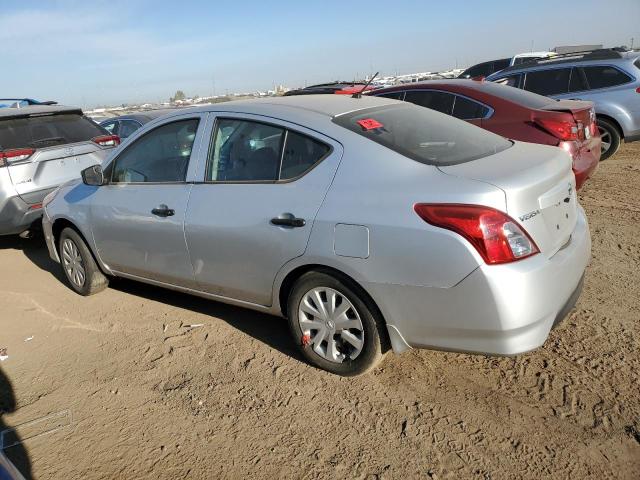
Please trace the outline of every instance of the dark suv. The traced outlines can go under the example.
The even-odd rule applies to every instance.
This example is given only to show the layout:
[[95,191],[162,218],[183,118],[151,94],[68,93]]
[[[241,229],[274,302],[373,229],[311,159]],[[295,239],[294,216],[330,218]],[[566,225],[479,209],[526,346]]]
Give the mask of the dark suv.
[[602,152],[601,159],[606,159],[616,152],[622,139],[626,142],[640,140],[640,52],[621,52],[605,49],[557,56],[507,68],[488,77],[487,80],[531,91],[543,95],[559,99],[588,100],[594,103],[598,126],[602,141]]

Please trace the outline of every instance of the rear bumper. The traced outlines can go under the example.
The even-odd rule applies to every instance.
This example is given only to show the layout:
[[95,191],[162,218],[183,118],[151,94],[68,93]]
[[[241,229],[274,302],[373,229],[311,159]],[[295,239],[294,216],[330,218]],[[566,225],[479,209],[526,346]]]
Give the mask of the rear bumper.
[[42,221],[42,227],[48,251],[51,259],[60,264],[60,260],[57,249],[56,250],[55,240],[52,229],[52,223],[45,209],[43,214]]
[[513,355],[536,349],[544,343],[553,325],[568,313],[580,294],[581,280],[590,258],[591,241],[584,211],[580,208],[577,224],[570,243],[550,258],[540,254],[515,263],[503,265],[482,265],[452,288],[381,284],[365,284],[387,320],[394,350],[402,352],[403,346],[418,347],[501,355]]
[[595,172],[598,167],[600,159],[600,151],[599,148],[597,152],[591,151],[582,153],[581,155],[574,159],[573,169],[576,180],[576,189],[580,189],[584,184]]
[[15,196],[6,199],[0,202],[0,235],[6,235],[19,234],[28,229],[33,223],[38,221],[42,215],[42,208],[33,209],[19,197]]
[[573,163],[572,167],[576,180],[576,189],[580,189],[584,184],[595,172],[599,164],[601,155],[601,141],[599,137],[594,137],[584,144],[573,156]]

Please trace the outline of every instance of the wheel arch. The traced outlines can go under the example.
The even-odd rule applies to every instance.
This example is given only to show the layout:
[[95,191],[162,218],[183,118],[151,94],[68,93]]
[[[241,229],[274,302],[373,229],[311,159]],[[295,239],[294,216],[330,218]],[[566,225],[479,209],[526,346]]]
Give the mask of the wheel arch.
[[319,263],[311,263],[298,266],[290,271],[286,275],[280,284],[277,294],[278,303],[277,307],[282,316],[287,317],[288,302],[289,296],[294,285],[297,280],[307,273],[312,272],[324,273],[333,276],[341,281],[361,295],[363,300],[381,322],[385,328],[381,328],[379,333],[382,341],[383,352],[389,350],[392,345],[388,324],[381,310],[375,301],[366,289],[350,275],[349,275],[337,268]]
[[54,220],[52,224],[52,234],[55,248],[60,256],[59,245],[60,235],[65,228],[71,228],[82,238],[100,270],[107,275],[111,275],[111,273],[106,270],[95,251],[92,244],[87,237],[77,225],[66,217],[61,217]]
[[613,117],[609,115],[601,113],[596,113],[596,119],[600,118],[601,119],[605,120],[613,124],[613,125],[617,130],[619,134],[621,139],[624,139],[624,132],[619,122]]

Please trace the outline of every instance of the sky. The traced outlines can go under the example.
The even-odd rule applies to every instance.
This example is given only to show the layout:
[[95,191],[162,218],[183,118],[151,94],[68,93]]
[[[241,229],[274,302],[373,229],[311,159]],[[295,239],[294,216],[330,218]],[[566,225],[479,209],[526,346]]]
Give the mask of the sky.
[[365,1],[281,1],[133,0],[0,0],[0,97],[28,97],[90,108],[98,105],[166,101],[178,90],[198,96],[270,89],[279,84],[294,87],[334,80],[351,80],[379,70],[384,75],[443,70],[528,51],[549,49],[559,45],[585,44],[630,45],[631,37],[640,48],[640,0],[494,1],[369,0]]

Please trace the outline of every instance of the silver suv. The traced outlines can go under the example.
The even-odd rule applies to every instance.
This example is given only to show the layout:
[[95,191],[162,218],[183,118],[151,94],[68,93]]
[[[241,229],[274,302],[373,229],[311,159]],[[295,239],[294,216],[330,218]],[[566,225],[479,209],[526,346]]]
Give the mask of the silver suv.
[[629,142],[640,140],[640,52],[620,52],[612,50],[596,50],[596,51],[559,55],[549,59],[539,60],[507,68],[489,76],[487,80],[512,86],[559,99],[587,100],[594,102],[598,125],[602,139],[602,161],[616,152],[622,140]]
[[80,109],[61,106],[36,105],[19,108],[0,108],[0,235],[19,234],[29,230],[32,224],[39,225],[42,214],[42,201],[46,195],[60,185],[79,176],[84,168],[102,162],[109,149],[119,144],[119,138],[85,117]]

